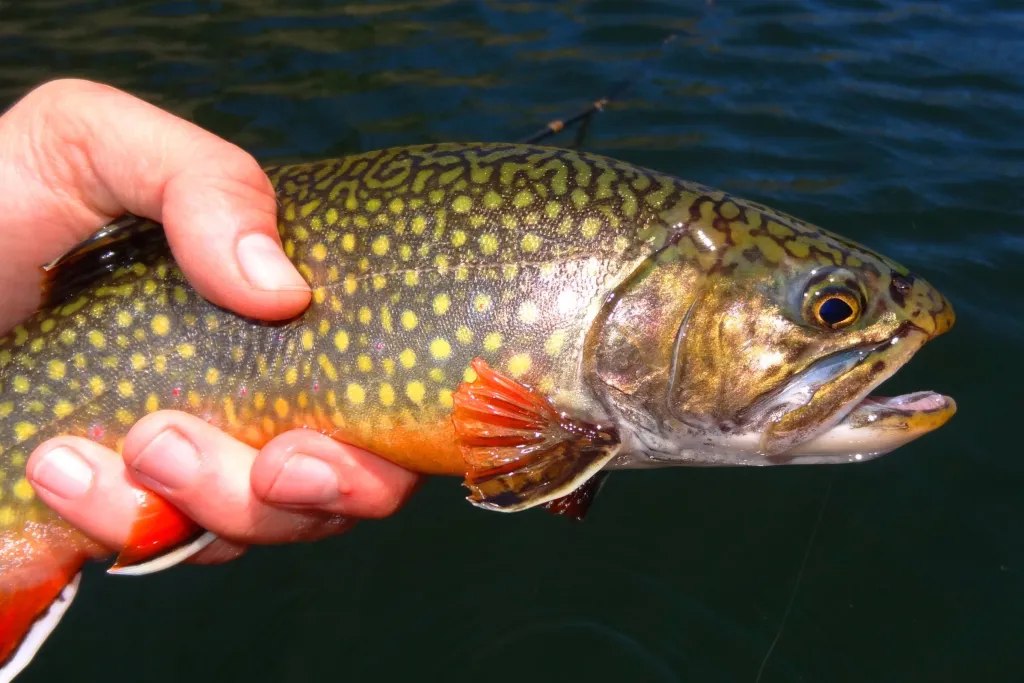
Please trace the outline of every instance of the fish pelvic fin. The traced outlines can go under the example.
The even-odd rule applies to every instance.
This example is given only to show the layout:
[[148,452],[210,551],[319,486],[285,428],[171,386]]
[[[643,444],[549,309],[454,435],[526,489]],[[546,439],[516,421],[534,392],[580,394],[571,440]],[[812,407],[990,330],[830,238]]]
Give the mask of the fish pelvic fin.
[[8,683],[29,664],[69,607],[78,587],[81,568],[87,560],[101,556],[104,550],[58,519],[40,522],[26,522],[22,529],[10,529],[0,532],[0,683]]
[[125,543],[108,573],[122,575],[143,575],[157,572],[183,562],[216,539],[215,535],[202,529],[180,511],[158,495],[145,489],[136,488],[137,515]]
[[454,395],[453,423],[467,468],[464,484],[472,493],[467,500],[479,507],[493,511],[514,512],[545,504],[569,495],[599,472],[618,451],[621,442],[615,429],[592,424],[559,412],[547,398],[528,387],[496,372],[482,359],[476,358],[471,365],[477,376],[474,381],[462,383]]

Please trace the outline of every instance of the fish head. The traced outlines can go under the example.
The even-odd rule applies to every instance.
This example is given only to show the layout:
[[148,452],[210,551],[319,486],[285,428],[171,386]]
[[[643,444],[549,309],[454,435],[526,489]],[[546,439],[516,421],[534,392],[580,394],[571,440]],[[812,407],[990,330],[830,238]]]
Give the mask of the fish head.
[[[663,309],[677,312],[675,316],[636,316],[634,326],[663,326],[660,336],[646,341],[647,355],[661,360],[648,365],[648,377],[661,373],[666,381],[647,385],[642,401],[664,435],[653,461],[697,461],[721,465],[854,462],[879,456],[943,425],[957,410],[952,398],[928,391],[889,398],[873,397],[870,392],[900,369],[929,340],[951,329],[955,316],[951,303],[927,281],[890,259],[863,246],[776,212],[763,217],[763,223],[774,222],[776,238],[759,237],[722,246],[697,268],[668,264],[661,282],[648,274],[634,292],[641,298],[665,300],[672,295],[672,283],[686,282]],[[652,297],[641,290],[654,287],[660,293]],[[620,324],[619,336],[635,334]]]

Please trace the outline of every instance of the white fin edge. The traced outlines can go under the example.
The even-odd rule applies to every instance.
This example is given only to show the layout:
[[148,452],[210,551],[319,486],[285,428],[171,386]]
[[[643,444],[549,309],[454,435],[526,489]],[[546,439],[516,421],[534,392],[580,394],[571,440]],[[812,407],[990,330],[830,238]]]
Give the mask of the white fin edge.
[[[112,567],[107,570],[107,574],[122,576],[138,576],[151,574],[164,570],[181,563],[193,556],[217,539],[217,535],[212,532],[205,532],[196,539],[169,552],[142,563],[123,567]],[[0,683],[7,683],[1,679]]]
[[0,668],[0,683],[10,683],[33,659],[47,638],[55,628],[72,602],[77,592],[81,578],[80,571],[62,590],[42,615],[36,620],[12,655]]

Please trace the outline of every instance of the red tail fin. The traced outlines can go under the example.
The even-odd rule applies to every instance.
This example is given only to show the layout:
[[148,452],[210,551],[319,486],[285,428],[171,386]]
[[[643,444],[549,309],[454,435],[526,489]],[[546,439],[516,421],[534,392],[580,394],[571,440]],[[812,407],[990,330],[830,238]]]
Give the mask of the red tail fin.
[[104,551],[83,536],[57,520],[27,524],[24,529],[0,531],[0,683],[7,683],[27,665],[59,620],[74,594],[80,569],[86,560]]

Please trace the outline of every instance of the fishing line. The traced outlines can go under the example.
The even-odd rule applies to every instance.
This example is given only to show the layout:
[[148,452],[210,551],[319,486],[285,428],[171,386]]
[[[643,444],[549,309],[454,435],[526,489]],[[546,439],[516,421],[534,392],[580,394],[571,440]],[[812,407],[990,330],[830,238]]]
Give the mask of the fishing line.
[[801,585],[808,560],[819,530],[830,495],[834,479],[834,475],[828,482],[822,501],[817,518],[813,527],[805,549],[802,561],[799,567],[793,589],[789,600],[780,622],[778,630],[763,659],[755,679],[754,683],[760,683],[768,662],[774,650],[780,639],[793,608]]

